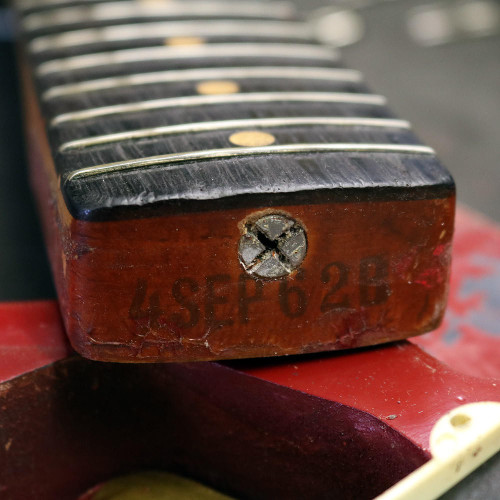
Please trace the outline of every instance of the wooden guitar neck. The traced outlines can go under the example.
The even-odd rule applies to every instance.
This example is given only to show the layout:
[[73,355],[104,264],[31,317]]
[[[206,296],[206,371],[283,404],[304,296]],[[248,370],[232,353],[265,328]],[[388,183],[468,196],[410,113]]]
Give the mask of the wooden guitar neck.
[[65,325],[74,348],[84,356],[98,360],[132,362],[187,361],[267,356],[349,348],[396,340],[428,331],[440,323],[446,301],[455,201],[453,180],[437,159],[433,150],[421,144],[407,123],[391,114],[383,97],[369,92],[358,72],[343,67],[335,48],[318,44],[310,27],[299,20],[288,3],[172,1],[17,1],[24,33],[23,66],[32,178],[42,217]]

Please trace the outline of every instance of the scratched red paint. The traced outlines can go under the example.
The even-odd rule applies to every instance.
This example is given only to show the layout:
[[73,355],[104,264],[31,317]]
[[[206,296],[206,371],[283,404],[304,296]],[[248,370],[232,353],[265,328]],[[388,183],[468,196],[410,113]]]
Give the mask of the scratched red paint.
[[481,216],[463,208],[458,207],[457,220],[453,248],[453,261],[448,306],[443,325],[434,332],[412,339],[412,341],[443,362],[463,373],[480,377],[500,378],[500,228],[492,222]]
[[436,248],[433,253],[433,256],[439,256],[447,249],[447,245],[442,244],[437,247]]
[[420,284],[426,287],[431,288],[437,284],[442,283],[444,278],[442,273],[440,269],[430,268],[425,271],[419,275],[415,282]]
[[[437,419],[449,410],[466,403],[481,401],[500,401],[500,380],[482,379],[467,376],[451,369],[409,342],[401,342],[395,344],[357,351],[350,351],[303,358],[295,357],[292,362],[276,362],[272,360],[255,367],[247,367],[242,370],[253,376],[318,397],[362,410],[380,419],[425,450],[429,451],[429,438],[430,432]],[[388,416],[397,416],[393,420]]]

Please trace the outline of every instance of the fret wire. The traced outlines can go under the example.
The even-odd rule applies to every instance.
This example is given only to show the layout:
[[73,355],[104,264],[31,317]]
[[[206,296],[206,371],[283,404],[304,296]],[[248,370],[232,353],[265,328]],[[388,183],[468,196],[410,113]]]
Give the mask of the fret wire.
[[160,16],[173,17],[187,16],[192,17],[229,16],[285,19],[290,17],[296,12],[292,4],[284,2],[274,2],[267,4],[257,2],[231,1],[192,1],[173,1],[164,3],[110,2],[85,6],[64,7],[55,11],[29,14],[22,21],[24,29],[28,32],[42,29],[88,22],[112,21],[119,21],[125,19],[136,19]]
[[64,143],[59,148],[59,152],[63,152],[122,141],[178,134],[185,134],[232,129],[251,128],[271,128],[293,126],[321,126],[354,127],[410,129],[410,123],[404,120],[390,119],[335,117],[306,117],[302,118],[274,118],[231,120],[192,123],[135,130],[80,139]]
[[45,100],[90,92],[151,84],[211,80],[262,78],[325,80],[357,82],[362,82],[362,75],[359,71],[340,68],[268,66],[254,67],[228,67],[162,71],[158,72],[130,74],[126,76],[90,80],[74,84],[61,85],[50,88],[42,94],[42,99]]
[[310,40],[314,38],[313,30],[303,23],[293,22],[261,20],[257,21],[230,21],[208,20],[203,22],[191,21],[176,21],[152,22],[76,30],[56,35],[47,35],[34,38],[29,45],[32,53],[40,53],[45,51],[62,49],[72,47],[78,47],[89,44],[128,41],[135,39],[162,38],[163,39],[180,36],[246,36],[276,38],[292,38]]
[[199,58],[232,57],[236,58],[247,57],[271,57],[295,59],[312,59],[330,61],[338,60],[339,54],[336,49],[313,45],[297,44],[263,43],[225,43],[217,44],[172,47],[162,46],[128,49],[52,60],[40,64],[36,71],[39,76],[45,76],[52,73],[61,73],[101,66],[109,66],[146,61]]
[[371,94],[323,92],[262,92],[258,93],[211,95],[200,95],[169,98],[108,106],[66,113],[59,115],[52,119],[50,126],[56,126],[68,122],[81,121],[105,116],[122,114],[186,106],[198,106],[224,104],[264,102],[268,103],[283,102],[317,102],[328,103],[361,104],[381,106],[386,105],[386,100],[383,96]]
[[434,155],[435,151],[431,148],[424,146],[412,145],[337,143],[321,144],[294,144],[260,147],[227,148],[162,155],[100,165],[78,169],[67,176],[65,184],[78,178],[94,176],[102,174],[120,172],[158,165],[174,165],[183,162],[247,156],[284,154],[318,152],[357,153],[413,154]]

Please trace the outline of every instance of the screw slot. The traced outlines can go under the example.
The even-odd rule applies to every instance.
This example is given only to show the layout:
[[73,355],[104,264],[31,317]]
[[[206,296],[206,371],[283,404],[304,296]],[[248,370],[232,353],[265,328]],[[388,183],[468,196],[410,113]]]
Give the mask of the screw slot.
[[296,221],[281,214],[265,215],[254,222],[245,224],[245,232],[239,241],[239,259],[246,272],[257,277],[268,279],[278,279],[289,275],[302,264],[307,252],[307,241],[305,229]]

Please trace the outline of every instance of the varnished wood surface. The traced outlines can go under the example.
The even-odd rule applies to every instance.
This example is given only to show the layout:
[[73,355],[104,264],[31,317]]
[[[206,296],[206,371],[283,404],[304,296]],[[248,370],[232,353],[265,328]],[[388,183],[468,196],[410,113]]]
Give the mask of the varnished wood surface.
[[[237,243],[241,234],[238,227],[255,210],[230,209],[115,222],[73,223],[72,230],[76,244],[65,250],[66,276],[70,291],[68,326],[77,349],[91,357],[129,361],[202,359],[267,356],[362,346],[402,338],[429,330],[437,325],[444,311],[451,247],[451,233],[446,230],[453,223],[454,199],[344,203],[273,207],[273,213],[284,213],[300,221],[308,232],[308,254],[298,272],[283,281],[256,281],[245,274],[237,258]],[[82,325],[95,325],[88,335]],[[421,248],[433,248],[428,253]]]

